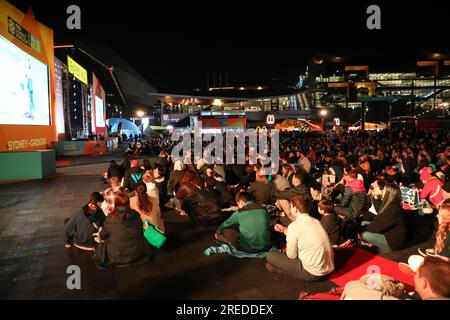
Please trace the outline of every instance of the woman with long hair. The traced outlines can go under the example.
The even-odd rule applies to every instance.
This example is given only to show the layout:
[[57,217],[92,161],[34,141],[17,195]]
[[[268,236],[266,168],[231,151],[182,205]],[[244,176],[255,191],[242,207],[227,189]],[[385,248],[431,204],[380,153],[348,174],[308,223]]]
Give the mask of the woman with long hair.
[[399,187],[393,183],[387,183],[383,189],[375,188],[372,192],[372,202],[377,214],[372,222],[364,221],[363,220],[361,238],[362,240],[376,246],[380,249],[385,251],[389,251],[402,249],[406,241],[407,234],[401,205],[401,193]]
[[82,250],[91,251],[95,250],[95,242],[92,235],[101,228],[105,219],[105,216],[103,212],[100,208],[102,203],[104,200],[103,196],[98,192],[94,192],[89,197],[88,203],[85,205],[68,220],[65,225],[66,248],[70,248],[72,244],[76,247]]
[[185,170],[181,175],[175,190],[176,196],[179,202],[180,215],[187,215],[195,222],[202,225],[217,225],[223,222],[224,216],[220,210],[221,206],[219,200],[215,197],[213,193],[203,188],[202,189],[203,183],[197,172],[189,170]]
[[114,210],[106,219],[103,227],[95,239],[99,244],[95,253],[94,258],[98,267],[101,268],[111,265],[125,266],[134,263],[148,255],[150,247],[143,234],[143,224],[138,213],[130,208],[129,203],[129,197],[125,194],[118,194],[114,200]]
[[115,160],[111,160],[110,163],[107,173],[107,179],[109,180],[111,177],[116,176],[120,178],[121,180],[123,177],[121,167],[118,165],[117,164]]
[[439,224],[438,229],[436,235],[436,241],[434,249],[434,253],[438,255],[450,258],[450,203],[444,203],[440,208],[439,212],[437,216]]
[[142,221],[147,220],[156,224],[163,233],[165,231],[164,224],[162,219],[159,205],[156,200],[150,197],[147,192],[147,188],[145,183],[139,182],[135,190],[135,196],[130,199],[130,208],[134,210],[140,214]]

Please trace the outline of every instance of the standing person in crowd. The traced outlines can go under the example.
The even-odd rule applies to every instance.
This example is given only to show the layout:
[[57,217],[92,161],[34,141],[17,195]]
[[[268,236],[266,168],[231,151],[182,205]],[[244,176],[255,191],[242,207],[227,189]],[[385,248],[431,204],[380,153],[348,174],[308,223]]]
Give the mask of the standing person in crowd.
[[401,205],[401,193],[399,188],[396,184],[388,183],[381,191],[378,184],[374,183],[374,187],[371,199],[377,214],[372,222],[364,221],[363,220],[361,238],[362,240],[376,246],[381,250],[385,251],[389,251],[402,249],[406,241],[407,234]]
[[82,250],[91,251],[95,250],[95,242],[93,236],[94,233],[98,232],[103,225],[105,219],[105,215],[100,208],[104,200],[103,196],[99,192],[95,192],[90,195],[87,205],[85,205],[68,220],[65,225],[66,248],[70,248],[72,244],[76,247]]
[[270,234],[269,214],[266,209],[255,202],[255,198],[250,194],[245,192],[241,192],[236,196],[236,200],[239,210],[232,215],[218,227],[215,237],[219,240],[226,242],[232,245],[236,248],[248,253],[258,253],[268,251],[271,245]]
[[340,224],[336,214],[334,210],[334,207],[332,202],[328,200],[321,200],[318,204],[318,213],[322,216],[320,220],[322,226],[327,233],[331,244],[333,246],[339,245],[341,237]]
[[165,232],[164,222],[161,216],[161,212],[159,207],[159,203],[153,198],[148,196],[146,184],[142,182],[137,184],[134,197],[130,198],[130,208],[134,210],[140,214],[142,221],[147,220],[157,225],[162,232]]
[[95,239],[99,243],[94,256],[94,260],[99,268],[103,268],[107,266],[127,266],[140,260],[147,256],[150,252],[150,247],[143,234],[144,230],[140,215],[129,207],[129,197],[125,194],[119,194],[115,199],[115,209],[106,219],[103,227]]
[[291,207],[291,215],[296,219],[287,227],[277,224],[275,226],[275,231],[286,234],[286,254],[279,252],[272,251],[268,253],[266,267],[269,272],[287,274],[303,281],[317,281],[323,279],[334,270],[334,254],[327,234],[318,220],[309,215],[311,204],[311,199],[304,195],[298,195],[290,199]]
[[129,191],[125,188],[121,187],[119,178],[115,176],[113,176],[110,180],[110,188],[106,189],[102,194],[102,195],[107,203],[108,206],[105,209],[102,204],[102,209],[104,210],[105,214],[106,215],[107,215],[113,212],[115,208],[114,207],[116,197],[121,194],[125,194]]

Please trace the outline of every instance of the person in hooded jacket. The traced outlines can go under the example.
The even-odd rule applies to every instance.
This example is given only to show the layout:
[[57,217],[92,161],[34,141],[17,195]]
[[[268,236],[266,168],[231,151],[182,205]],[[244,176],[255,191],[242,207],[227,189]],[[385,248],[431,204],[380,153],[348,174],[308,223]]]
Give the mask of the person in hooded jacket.
[[134,191],[136,186],[141,180],[143,176],[143,172],[139,165],[139,164],[138,160],[132,160],[131,163],[131,168],[126,171],[123,182],[123,187],[127,188],[130,191]]
[[444,200],[444,194],[442,188],[443,182],[433,175],[433,165],[429,165],[422,168],[420,172],[420,179],[423,183],[423,187],[420,191],[419,195],[420,199],[426,199],[435,206]]
[[360,217],[368,208],[368,203],[366,191],[363,180],[358,179],[358,171],[355,169],[351,169],[349,173],[344,179],[346,182],[346,186],[338,185],[335,189],[343,188],[344,190],[342,198],[339,204],[335,206],[335,212],[339,215],[343,217],[348,220],[354,220]]
[[95,237],[95,241],[99,243],[94,255],[94,260],[98,268],[102,269],[108,266],[127,266],[144,258],[151,253],[151,248],[144,236],[144,227],[139,213],[131,209],[129,205],[129,197],[125,194],[120,194],[115,199],[115,211],[106,218],[103,227]]
[[93,234],[101,228],[105,220],[105,216],[100,207],[104,199],[101,193],[95,192],[90,195],[87,205],[85,205],[68,220],[65,225],[66,248],[69,248],[73,245],[81,250],[92,251],[95,249],[95,242],[93,236]]

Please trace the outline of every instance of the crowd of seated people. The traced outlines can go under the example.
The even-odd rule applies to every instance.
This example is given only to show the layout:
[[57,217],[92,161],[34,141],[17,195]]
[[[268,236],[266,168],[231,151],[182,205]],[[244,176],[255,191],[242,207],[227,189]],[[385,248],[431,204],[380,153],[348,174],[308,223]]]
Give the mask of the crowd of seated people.
[[[171,207],[197,224],[215,230],[215,238],[245,252],[251,253],[266,252],[275,245],[278,250],[268,251],[266,269],[271,272],[281,273],[307,281],[316,281],[324,278],[334,270],[333,248],[351,243],[374,247],[381,251],[393,251],[404,249],[408,244],[408,227],[405,221],[405,209],[423,214],[422,208],[428,208],[437,218],[436,246],[432,254],[445,258],[449,256],[449,239],[448,204],[450,197],[450,134],[445,130],[423,131],[401,130],[385,130],[378,132],[343,132],[307,133],[293,132],[280,134],[280,161],[279,170],[268,175],[264,171],[267,167],[258,162],[242,164],[209,164],[203,159],[192,163],[172,162],[169,153],[173,142],[154,137],[158,143],[157,159],[140,164],[135,160],[130,162],[125,158],[121,165],[111,162],[107,176],[110,187],[101,194],[108,205],[93,203],[109,217],[99,226],[98,239],[103,250],[114,243],[114,232],[120,235],[122,226],[131,225],[142,234],[142,220],[150,220],[165,230],[162,212]],[[117,263],[130,263],[144,252],[140,237],[135,239],[134,252],[126,254],[130,261],[118,259]],[[404,188],[417,193],[417,200],[412,207],[405,208]],[[93,246],[86,241],[70,242],[77,238],[69,224],[66,231],[68,244]],[[116,264],[115,258],[95,254],[100,265]],[[120,250],[120,245],[112,251]],[[127,199],[130,194],[135,198]]]

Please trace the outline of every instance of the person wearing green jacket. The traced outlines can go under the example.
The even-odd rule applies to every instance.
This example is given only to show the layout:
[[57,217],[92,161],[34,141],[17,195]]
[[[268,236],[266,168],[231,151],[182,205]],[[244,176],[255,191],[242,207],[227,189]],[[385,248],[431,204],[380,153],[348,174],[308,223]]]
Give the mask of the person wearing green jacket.
[[254,197],[250,194],[246,192],[241,192],[236,195],[236,200],[239,210],[233,214],[219,226],[215,235],[216,239],[223,241],[242,251],[250,253],[257,253],[269,250],[271,245],[270,232],[270,226],[269,215],[266,209],[260,205],[256,204]]

